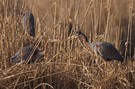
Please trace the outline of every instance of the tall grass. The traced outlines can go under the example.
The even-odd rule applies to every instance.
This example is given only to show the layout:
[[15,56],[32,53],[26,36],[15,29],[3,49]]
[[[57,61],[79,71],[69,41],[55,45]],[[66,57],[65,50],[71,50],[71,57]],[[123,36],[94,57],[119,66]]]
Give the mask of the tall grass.
[[[95,55],[90,53],[85,49],[82,46],[78,39],[73,37],[73,36],[80,27],[82,32],[84,32],[89,39],[93,39],[94,42],[99,41],[106,41],[114,44],[117,49],[126,41],[129,40],[133,43],[135,38],[134,31],[134,1],[132,0],[96,0],[41,0],[30,0],[26,1],[22,0],[1,0],[0,3],[0,88],[3,89],[9,88],[7,89],[135,89],[135,61],[131,62],[130,59],[121,65],[118,61],[105,62],[103,59],[95,57]],[[10,63],[10,58],[20,47],[24,47],[28,38],[32,44],[37,45],[40,41],[39,48],[47,51],[44,58],[44,61],[29,65],[25,63],[14,64]],[[36,23],[36,37],[34,41],[28,37],[23,35],[23,32],[21,24],[21,14],[26,10],[31,10],[35,17]],[[68,38],[68,32],[70,20],[72,20],[73,27],[71,36]],[[48,44],[47,48],[44,47],[47,42]]]

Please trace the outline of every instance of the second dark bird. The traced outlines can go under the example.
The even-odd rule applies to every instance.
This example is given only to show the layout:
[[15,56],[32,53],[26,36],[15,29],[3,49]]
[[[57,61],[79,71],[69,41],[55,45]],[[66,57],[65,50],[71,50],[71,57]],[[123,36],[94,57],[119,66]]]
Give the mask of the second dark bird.
[[85,47],[87,49],[90,51],[91,51],[97,55],[95,56],[99,55],[100,56],[106,61],[116,60],[122,62],[125,60],[123,58],[118,51],[111,43],[105,42],[101,42],[89,43],[89,42],[86,36],[80,31],[79,32],[78,30],[77,35],[79,38],[79,39],[81,42]]
[[[18,63],[22,61],[28,61],[28,60],[31,55],[31,59],[29,60],[32,60],[27,63],[33,63],[39,59],[42,59],[40,58],[44,57],[44,52],[39,50],[37,47],[35,51],[34,49],[34,53],[33,51],[34,47],[27,46],[25,47],[24,47],[18,50],[10,59],[11,62],[14,63]],[[32,54],[32,52],[33,52],[33,53]]]

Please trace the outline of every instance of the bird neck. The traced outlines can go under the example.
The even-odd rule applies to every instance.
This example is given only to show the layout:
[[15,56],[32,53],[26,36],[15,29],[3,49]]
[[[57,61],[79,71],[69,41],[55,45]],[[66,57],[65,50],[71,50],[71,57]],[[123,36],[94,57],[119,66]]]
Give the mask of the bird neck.
[[90,43],[86,42],[84,45],[87,49],[91,49]]
[[88,42],[88,41],[87,37],[83,34],[81,35],[79,35],[79,37],[80,41],[84,43],[87,42]]
[[86,49],[91,50],[92,50],[92,46],[91,48],[92,44],[93,43],[89,43],[86,38],[85,40],[83,37],[79,37],[79,39],[82,44]]

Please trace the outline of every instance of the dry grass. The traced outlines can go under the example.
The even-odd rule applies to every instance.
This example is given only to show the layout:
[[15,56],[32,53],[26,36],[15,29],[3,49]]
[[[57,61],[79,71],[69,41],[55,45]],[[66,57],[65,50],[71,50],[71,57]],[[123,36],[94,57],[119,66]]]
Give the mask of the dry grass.
[[[120,44],[126,41],[127,39],[133,42],[135,38],[134,31],[135,33],[134,12],[135,8],[134,7],[135,3],[134,0],[98,0],[28,0],[28,2],[21,0],[1,0],[0,3],[0,89],[135,89],[135,62],[130,61],[130,59],[125,63],[121,64],[117,61],[113,61],[105,63],[102,59],[97,58],[92,54],[82,47],[77,38],[67,36],[67,25],[70,17],[74,26],[73,29],[73,36],[76,27],[80,26],[82,31],[91,39],[92,38],[95,42],[100,40],[110,42],[113,44],[119,49]],[[11,64],[9,59],[18,49],[24,45],[28,37],[23,35],[21,23],[21,19],[18,15],[28,9],[31,10],[34,14],[36,22],[36,37],[34,40],[30,39],[31,43],[37,45],[40,41],[39,47],[44,50],[47,50],[47,52],[44,58],[44,61],[29,65],[25,63]],[[46,42],[49,42],[46,49],[44,46]],[[99,59],[98,63],[94,62]]]

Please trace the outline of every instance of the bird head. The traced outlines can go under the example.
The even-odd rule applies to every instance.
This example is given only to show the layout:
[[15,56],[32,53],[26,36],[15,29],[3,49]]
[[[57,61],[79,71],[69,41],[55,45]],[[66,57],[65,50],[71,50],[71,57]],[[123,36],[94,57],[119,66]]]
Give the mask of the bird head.
[[80,39],[81,39],[86,42],[88,42],[88,40],[86,36],[79,30],[76,34],[79,38]]

